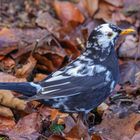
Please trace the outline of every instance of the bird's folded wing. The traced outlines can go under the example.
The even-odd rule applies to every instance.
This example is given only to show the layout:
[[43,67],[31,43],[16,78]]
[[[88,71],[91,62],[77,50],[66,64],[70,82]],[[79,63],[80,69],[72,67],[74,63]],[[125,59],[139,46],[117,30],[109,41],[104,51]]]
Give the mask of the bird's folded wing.
[[96,74],[93,76],[83,76],[79,77],[69,76],[64,76],[60,75],[55,77],[52,77],[41,83],[42,89],[36,96],[32,97],[33,98],[35,97],[37,99],[45,99],[43,98],[50,99],[64,97],[74,96],[75,95],[83,93],[84,91],[88,92],[89,91],[93,91],[99,88],[101,88],[107,85],[109,81],[106,81],[106,77],[105,73],[99,73],[101,74]]

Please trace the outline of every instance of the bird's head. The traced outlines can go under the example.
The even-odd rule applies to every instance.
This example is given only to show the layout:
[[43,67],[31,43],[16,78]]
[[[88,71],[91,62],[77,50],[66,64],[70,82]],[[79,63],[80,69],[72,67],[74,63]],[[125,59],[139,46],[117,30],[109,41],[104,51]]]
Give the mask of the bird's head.
[[115,44],[119,36],[122,35],[131,33],[135,31],[134,29],[122,29],[117,26],[110,23],[105,23],[107,24],[103,24],[96,27],[92,32],[89,37],[88,41],[87,48],[92,48],[96,53],[95,57],[97,58],[98,57],[97,54],[99,54],[101,58],[102,56],[103,58],[100,59],[104,60],[104,57],[105,57],[110,54],[112,47],[114,50]]

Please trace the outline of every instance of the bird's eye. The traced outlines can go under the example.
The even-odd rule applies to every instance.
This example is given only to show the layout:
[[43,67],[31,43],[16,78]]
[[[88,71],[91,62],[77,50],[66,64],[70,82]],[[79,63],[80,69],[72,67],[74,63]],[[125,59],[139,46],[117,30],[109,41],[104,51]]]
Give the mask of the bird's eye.
[[114,34],[111,32],[110,32],[106,35],[109,37],[110,37]]

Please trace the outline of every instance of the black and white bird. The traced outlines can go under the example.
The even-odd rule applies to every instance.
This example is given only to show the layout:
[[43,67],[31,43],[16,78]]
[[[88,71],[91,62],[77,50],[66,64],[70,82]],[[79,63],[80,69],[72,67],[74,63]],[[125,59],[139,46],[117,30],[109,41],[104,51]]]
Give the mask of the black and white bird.
[[3,89],[16,91],[24,95],[29,97],[29,101],[31,99],[38,100],[45,104],[54,108],[58,109],[63,112],[71,113],[75,112],[80,113],[80,112],[86,114],[103,102],[112,92],[119,79],[119,70],[117,57],[115,51],[115,43],[119,36],[123,34],[127,34],[135,31],[132,29],[121,29],[117,26],[112,24],[103,24],[95,28],[91,33],[88,39],[86,49],[78,58],[65,67],[55,72],[50,75],[43,81],[36,83],[32,82],[16,83],[0,83],[0,89]]

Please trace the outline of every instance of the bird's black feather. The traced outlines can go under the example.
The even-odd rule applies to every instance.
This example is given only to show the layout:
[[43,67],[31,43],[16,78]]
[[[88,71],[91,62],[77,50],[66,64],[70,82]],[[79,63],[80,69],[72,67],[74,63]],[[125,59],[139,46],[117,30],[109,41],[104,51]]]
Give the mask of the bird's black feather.
[[[0,89],[13,90],[19,92],[24,95],[29,96],[29,100],[39,100],[43,103],[52,107],[57,108],[64,112],[83,112],[88,113],[91,109],[96,107],[106,99],[110,95],[118,81],[119,73],[118,63],[114,48],[115,46],[115,42],[118,37],[121,30],[120,28],[114,25],[110,24],[104,24],[95,28],[90,35],[88,40],[87,47],[84,53],[75,60],[65,67],[55,72],[50,75],[44,80],[40,82],[36,83],[31,82],[19,83],[0,83]],[[108,32],[112,32],[112,36],[108,36]]]

